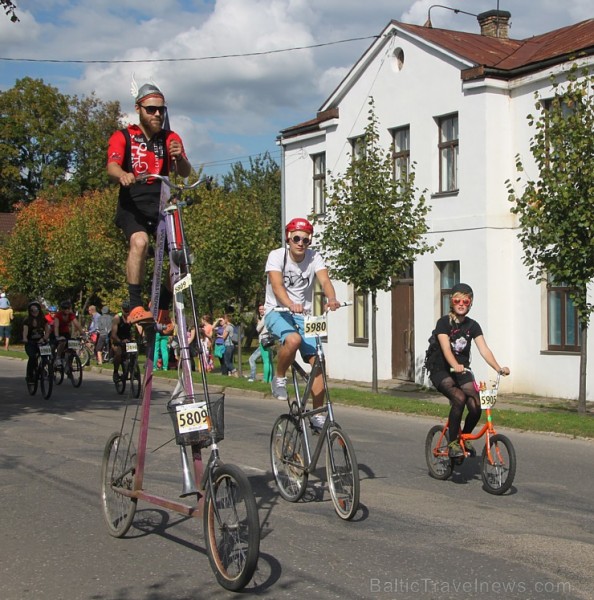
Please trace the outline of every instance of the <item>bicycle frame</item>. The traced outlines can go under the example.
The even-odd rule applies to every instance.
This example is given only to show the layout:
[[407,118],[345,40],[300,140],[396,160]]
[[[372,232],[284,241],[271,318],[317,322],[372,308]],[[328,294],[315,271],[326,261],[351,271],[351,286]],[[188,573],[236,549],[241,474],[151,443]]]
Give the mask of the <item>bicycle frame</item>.
[[[191,263],[185,242],[181,209],[188,204],[175,196],[171,202],[171,190],[164,179],[160,201],[160,216],[157,228],[155,262],[152,285],[151,304],[153,316],[156,322],[158,313],[160,290],[166,239],[168,247],[170,278],[174,298],[173,302],[178,332],[186,332],[186,319],[184,311],[183,290],[192,287],[191,276],[182,272]],[[121,493],[174,511],[192,517],[197,517],[202,514],[204,494],[210,472],[210,468],[205,471],[200,448],[196,445],[191,446],[194,482],[200,482],[202,491],[191,491],[196,494],[198,501],[196,505],[191,505],[153,494],[143,489],[144,473],[146,457],[153,381],[155,327],[149,327],[145,329],[148,341],[148,349],[142,388],[143,392],[133,489],[129,491],[122,489]],[[192,375],[190,350],[184,335],[179,335],[181,375],[173,397],[180,394],[193,398],[196,392]],[[219,457],[218,448],[215,438],[217,433],[213,419],[211,455],[209,467],[217,466]],[[205,373],[206,369],[201,368],[202,389],[210,410],[210,401]],[[189,294],[192,312],[196,320],[196,308],[193,293]],[[202,346],[198,344],[198,355],[204,367]],[[186,453],[185,447],[180,445],[180,452]]]

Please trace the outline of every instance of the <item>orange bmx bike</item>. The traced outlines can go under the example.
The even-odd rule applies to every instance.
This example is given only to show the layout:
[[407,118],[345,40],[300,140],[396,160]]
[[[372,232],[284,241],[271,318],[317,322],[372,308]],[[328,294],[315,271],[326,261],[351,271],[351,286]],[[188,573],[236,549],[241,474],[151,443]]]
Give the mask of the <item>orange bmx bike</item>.
[[[485,385],[478,386],[475,379],[475,385],[480,395],[481,407],[486,413],[486,422],[477,434],[460,434],[458,439],[464,453],[462,457],[450,458],[448,450],[448,420],[444,426],[436,425],[431,428],[426,437],[425,450],[426,460],[430,475],[436,479],[445,480],[451,476],[454,466],[462,464],[465,458],[475,454],[465,446],[465,442],[478,439],[485,436],[485,444],[480,461],[481,467],[481,473],[484,489],[491,494],[500,495],[509,490],[513,483],[516,470],[516,454],[512,442],[504,435],[498,434],[494,428],[491,411],[496,403],[501,375],[498,373],[496,380],[490,389]],[[469,368],[465,371],[473,374]]]

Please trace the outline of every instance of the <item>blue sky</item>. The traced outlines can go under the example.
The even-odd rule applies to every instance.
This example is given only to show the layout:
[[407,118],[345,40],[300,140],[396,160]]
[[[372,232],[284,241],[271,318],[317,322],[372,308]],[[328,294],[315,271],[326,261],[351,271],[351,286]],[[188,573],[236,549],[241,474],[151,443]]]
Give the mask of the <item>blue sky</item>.
[[[356,61],[391,19],[422,25],[434,0],[373,0],[369,3],[352,0],[95,0],[21,0],[16,2],[20,22],[14,24],[0,14],[0,59],[0,69],[0,90],[9,89],[21,77],[40,78],[67,94],[88,95],[94,91],[102,100],[118,100],[134,121],[130,84],[133,73],[140,84],[151,78],[165,91],[172,127],[181,134],[193,166],[205,165],[205,173],[214,175],[226,172],[230,164],[269,150],[278,161],[280,153],[274,141],[280,129],[310,119]],[[594,17],[591,0],[451,0],[439,3],[474,14],[497,8],[512,12],[510,37],[521,39]],[[432,26],[479,33],[476,17],[439,8],[431,9]],[[192,59],[235,54],[244,55],[352,39],[367,39],[287,52],[229,58]],[[141,62],[137,61],[175,59],[167,62]],[[31,62],[35,61],[78,61],[74,62]]]

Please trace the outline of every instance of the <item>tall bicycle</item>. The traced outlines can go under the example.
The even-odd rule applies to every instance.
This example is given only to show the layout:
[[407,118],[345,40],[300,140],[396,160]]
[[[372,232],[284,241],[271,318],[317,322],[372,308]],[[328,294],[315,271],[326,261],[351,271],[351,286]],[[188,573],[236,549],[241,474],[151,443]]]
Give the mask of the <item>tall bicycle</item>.
[[[321,338],[327,331],[327,313],[320,316],[305,316],[303,336],[316,338],[316,356],[311,370],[308,374],[298,362],[292,363],[291,372],[295,395],[294,400],[288,399],[289,412],[278,417],[271,432],[270,451],[272,469],[281,497],[290,502],[298,502],[305,492],[309,475],[315,471],[325,441],[326,444],[326,473],[330,495],[336,512],[344,520],[351,520],[359,508],[360,484],[357,459],[350,439],[335,420],[327,381],[325,356]],[[307,402],[311,394],[311,387],[315,378],[320,372],[322,376],[324,388],[324,404],[318,409],[307,409]],[[308,426],[310,417],[326,412],[326,417],[322,430],[314,433],[319,435],[317,443],[313,444],[313,434]],[[289,309],[274,309],[281,311]]]
[[[495,495],[500,495],[509,490],[513,483],[516,470],[516,454],[511,440],[504,435],[498,434],[493,425],[491,410],[496,403],[501,375],[497,373],[497,378],[490,389],[486,386],[482,389],[475,383],[476,388],[480,395],[481,407],[486,411],[486,422],[477,434],[460,434],[459,439],[464,455],[458,458],[450,458],[448,448],[448,430],[449,424],[447,420],[444,426],[436,425],[431,428],[426,437],[425,450],[426,460],[430,475],[436,479],[445,480],[451,476],[454,466],[462,463],[466,457],[475,455],[464,445],[467,441],[480,439],[484,434],[485,444],[481,458],[481,475],[485,491]],[[464,371],[473,374],[470,369]]]
[[[138,499],[193,517],[202,516],[206,547],[211,567],[219,584],[228,590],[237,591],[243,589],[250,581],[256,568],[259,554],[260,528],[257,507],[248,478],[238,467],[222,462],[218,444],[224,434],[224,395],[213,399],[209,393],[206,377],[206,359],[201,344],[197,347],[201,364],[201,392],[192,379],[190,350],[184,336],[180,335],[179,379],[168,405],[180,453],[183,487],[181,497],[190,497],[194,501],[186,503],[153,494],[143,487],[152,392],[155,324],[145,327],[148,348],[144,376],[142,405],[137,404],[130,427],[126,407],[120,430],[112,434],[106,443],[101,474],[103,512],[110,534],[116,537],[124,536],[132,524]],[[185,192],[196,188],[202,181],[189,185],[174,185],[165,177],[150,175],[163,180],[152,287],[152,311],[156,321],[166,239],[169,258],[174,307],[178,331],[186,331],[185,307],[189,305],[194,324],[198,323],[190,269],[191,259],[184,233],[182,209],[191,203],[184,199]],[[201,450],[210,446],[211,452],[207,464],[203,464]],[[135,426],[138,421],[137,445],[133,442]],[[191,465],[186,450],[188,445],[191,449]]]

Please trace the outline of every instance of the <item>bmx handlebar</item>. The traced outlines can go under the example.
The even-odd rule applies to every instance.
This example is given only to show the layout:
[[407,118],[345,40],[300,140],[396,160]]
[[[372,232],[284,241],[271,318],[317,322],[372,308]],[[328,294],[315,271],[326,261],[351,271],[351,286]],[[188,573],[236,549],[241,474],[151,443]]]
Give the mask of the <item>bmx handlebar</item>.
[[[291,313],[292,311],[287,307],[274,307],[271,311],[278,312],[287,312]],[[342,302],[339,304],[339,308],[349,306],[353,304],[352,301],[345,301],[347,302]],[[328,310],[324,311],[328,313]]]
[[191,184],[180,184],[172,183],[168,177],[157,174],[147,174],[139,175],[136,179],[138,182],[145,181],[150,178],[158,179],[164,183],[170,188],[182,192],[192,190],[203,184],[209,188],[213,180],[213,177],[203,177]]

